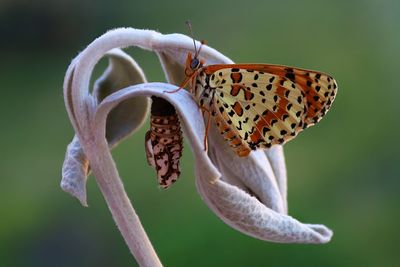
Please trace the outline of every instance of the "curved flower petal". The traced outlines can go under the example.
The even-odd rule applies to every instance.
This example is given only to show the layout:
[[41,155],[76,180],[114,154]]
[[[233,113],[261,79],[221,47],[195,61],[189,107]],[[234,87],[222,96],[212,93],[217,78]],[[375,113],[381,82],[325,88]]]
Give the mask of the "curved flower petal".
[[[109,65],[101,77],[95,82],[93,94],[99,102],[112,93],[128,86],[147,82],[145,75],[139,65],[126,53],[119,49],[112,49],[105,54],[109,59]],[[107,118],[106,135],[109,145],[114,146],[124,138],[125,138],[141,127],[145,120],[149,111],[150,103],[149,99],[146,97],[137,97],[123,102],[112,110]]]
[[86,193],[86,185],[87,177],[89,173],[89,163],[84,153],[77,137],[75,136],[70,144],[68,145],[62,169],[62,178],[60,186],[66,192],[77,198],[83,206],[87,206]]
[[222,179],[218,180],[213,184],[208,183],[206,178],[198,171],[196,182],[199,190],[202,194],[204,200],[213,211],[226,223],[232,227],[242,232],[259,239],[281,243],[312,243],[316,244],[329,242],[332,236],[332,231],[324,226],[320,225],[304,224],[289,216],[274,211],[268,208],[255,198],[251,196],[244,191],[223,181]]
[[[93,94],[99,103],[105,98],[112,93],[130,85],[147,82],[145,76],[139,65],[127,54],[119,49],[113,49],[104,54],[109,58],[109,65],[103,74],[95,83]],[[106,131],[106,135],[110,148],[116,145],[123,139],[131,134],[143,124],[149,110],[149,99],[146,97],[136,97],[125,101],[112,110],[107,118]],[[88,161],[82,149],[78,138],[75,136],[70,144],[68,145],[62,171],[62,175],[61,188],[79,200],[83,206],[87,206],[86,193],[86,181],[90,170]],[[67,75],[66,81],[72,81],[73,71],[70,71]],[[78,56],[71,65],[75,65],[79,58]]]
[[217,168],[221,170],[222,174],[222,178],[226,183],[233,179],[240,181],[242,185],[240,188],[249,194],[257,198],[267,207],[282,213],[284,210],[284,202],[280,193],[276,179],[270,163],[268,159],[262,151],[254,151],[247,157],[238,157],[235,153],[214,127],[210,128],[210,134],[209,138],[210,142],[210,156],[216,163]]
[[270,149],[264,150],[264,151],[270,163],[277,182],[280,193],[283,200],[283,213],[287,214],[288,210],[287,197],[287,175],[284,155],[283,151],[283,147],[280,145],[274,145],[276,146],[272,146]]
[[204,151],[203,144],[205,128],[202,119],[202,115],[192,97],[187,91],[181,90],[173,94],[165,92],[177,89],[177,87],[169,84],[161,83],[148,83],[146,84],[141,84],[125,88],[105,98],[100,104],[97,110],[94,120],[95,129],[104,129],[104,124],[108,114],[112,109],[120,103],[129,99],[141,96],[156,96],[161,97],[170,102],[175,108],[178,114],[183,127],[183,130],[186,136],[194,154],[197,167],[201,169],[204,176],[210,182],[214,182],[221,176],[219,172],[212,163],[206,152]]

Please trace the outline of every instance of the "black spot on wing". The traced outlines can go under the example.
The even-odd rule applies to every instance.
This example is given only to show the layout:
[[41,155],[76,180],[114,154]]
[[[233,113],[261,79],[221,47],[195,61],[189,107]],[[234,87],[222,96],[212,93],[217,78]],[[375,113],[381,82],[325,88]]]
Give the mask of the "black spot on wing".
[[237,130],[240,130],[238,131],[242,130],[242,122],[240,121],[238,122],[239,126],[236,126]]
[[290,72],[286,73],[285,77],[292,81],[296,80],[295,79],[295,74]]

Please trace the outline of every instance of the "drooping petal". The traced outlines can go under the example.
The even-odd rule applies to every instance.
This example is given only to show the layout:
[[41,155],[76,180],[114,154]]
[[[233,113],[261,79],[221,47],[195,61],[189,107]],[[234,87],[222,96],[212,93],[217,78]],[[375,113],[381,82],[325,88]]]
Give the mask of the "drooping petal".
[[324,226],[320,225],[304,224],[289,216],[275,211],[267,207],[256,198],[237,187],[226,183],[222,178],[212,184],[208,182],[199,169],[197,169],[196,178],[196,182],[198,189],[207,205],[226,223],[232,227],[246,234],[254,237],[263,240],[281,243],[308,243],[319,244],[329,242],[332,236],[332,231]]
[[[112,93],[130,85],[147,82],[145,76],[139,65],[128,55],[119,49],[114,49],[107,52],[105,55],[109,60],[109,66],[101,76],[95,83],[93,94],[97,100],[99,102]],[[149,102],[148,98],[143,96],[130,99],[121,103],[111,111],[107,118],[106,131],[107,139],[110,147],[114,147],[123,139],[131,134],[143,124],[149,110]],[[86,193],[86,183],[89,172],[89,163],[81,147],[78,137],[76,135],[67,148],[66,154],[62,170],[62,175],[61,188],[73,196],[78,198],[82,205],[87,206]],[[67,86],[71,86],[73,74],[74,66],[79,60],[79,55],[72,63],[66,76]],[[66,99],[72,101],[71,96]],[[71,102],[66,105],[73,105]]]
[[276,179],[278,186],[283,202],[284,208],[283,212],[286,214],[288,213],[287,194],[287,174],[285,160],[283,151],[283,147],[280,145],[276,145],[271,147],[271,148],[264,151],[270,163]]
[[247,193],[257,198],[267,207],[277,212],[283,213],[284,209],[284,201],[281,196],[275,176],[269,160],[262,151],[254,151],[247,157],[239,157],[232,149],[222,137],[215,127],[212,127],[209,134],[210,150],[209,154],[217,168],[221,171],[222,175],[221,179],[229,183],[232,179],[239,180],[242,186],[238,186]]
[[83,206],[87,206],[86,193],[86,182],[89,171],[89,163],[80,145],[78,138],[75,136],[70,144],[68,145],[62,169],[62,175],[61,188],[66,192],[77,198]]
[[[93,94],[99,102],[112,93],[128,86],[147,82],[145,75],[139,65],[126,53],[119,49],[112,49],[104,55],[109,58],[109,65],[101,77],[95,82]],[[149,111],[149,99],[146,97],[137,97],[123,102],[112,110],[107,118],[106,135],[109,145],[114,146],[124,138],[128,136],[141,127],[145,120]]]
[[105,119],[110,111],[121,102],[138,97],[145,96],[157,96],[165,99],[171,103],[175,108],[179,116],[185,134],[194,154],[196,165],[203,170],[203,174],[209,182],[213,182],[219,178],[220,174],[213,164],[205,151],[203,146],[204,134],[204,125],[202,121],[202,115],[192,97],[187,91],[181,90],[172,94],[166,92],[176,90],[178,87],[164,83],[147,83],[128,87],[110,95],[101,102],[96,113],[94,124],[96,129],[104,129]]

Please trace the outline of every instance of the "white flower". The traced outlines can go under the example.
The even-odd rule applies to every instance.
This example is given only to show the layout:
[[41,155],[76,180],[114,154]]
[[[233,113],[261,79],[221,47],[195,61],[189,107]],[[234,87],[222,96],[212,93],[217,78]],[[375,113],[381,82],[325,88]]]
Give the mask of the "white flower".
[[[198,191],[205,202],[225,223],[242,232],[259,239],[284,243],[325,243],[330,241],[332,232],[323,225],[304,224],[287,215],[286,188],[286,170],[282,146],[275,146],[265,151],[255,151],[245,158],[239,158],[227,144],[216,130],[212,127],[209,135],[209,149],[206,153],[203,146],[204,124],[200,110],[189,93],[183,90],[170,94],[164,92],[176,89],[184,78],[184,65],[187,53],[193,51],[193,42],[191,38],[180,34],[163,35],[154,31],[123,28],[110,31],[95,40],[73,60],[66,73],[64,85],[64,94],[66,106],[70,119],[77,135],[68,147],[62,173],[62,188],[76,197],[86,206],[86,179],[91,169],[119,228],[136,260],[143,266],[161,266],[161,265],[126,194],[109,150],[141,126],[148,112],[150,96],[154,95],[165,99],[174,105],[179,115],[185,135],[195,156],[195,174]],[[168,83],[147,83],[144,74],[132,58],[119,49],[129,46],[137,46],[157,53],[164,70]],[[104,56],[109,57],[109,67],[96,83],[92,95],[89,91],[89,83],[94,65]],[[208,46],[204,46],[199,56],[206,60],[206,64],[233,63],[231,60]]]

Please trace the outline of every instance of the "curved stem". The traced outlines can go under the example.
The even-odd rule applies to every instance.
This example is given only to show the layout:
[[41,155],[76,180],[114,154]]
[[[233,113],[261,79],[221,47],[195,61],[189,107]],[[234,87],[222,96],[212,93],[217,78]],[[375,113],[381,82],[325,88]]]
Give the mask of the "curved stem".
[[122,182],[110,153],[105,139],[94,142],[86,143],[86,147],[85,152],[90,161],[92,170],[98,185],[105,199],[115,221],[126,243],[140,266],[162,266],[162,265],[135,211],[126,193]]
[[83,149],[89,161],[98,185],[103,194],[108,206],[119,229],[132,254],[133,254],[140,266],[162,266],[126,193],[111,155],[109,149],[105,136],[105,128],[97,129],[93,123],[92,119],[96,113],[97,105],[96,101],[89,93],[89,83],[92,71],[94,66],[103,55],[112,48],[119,47],[123,47],[130,43],[147,48],[151,48],[151,39],[160,34],[151,31],[128,29],[122,29],[109,32],[97,39],[86,48],[71,64],[68,70],[64,84],[64,94],[67,110]]

